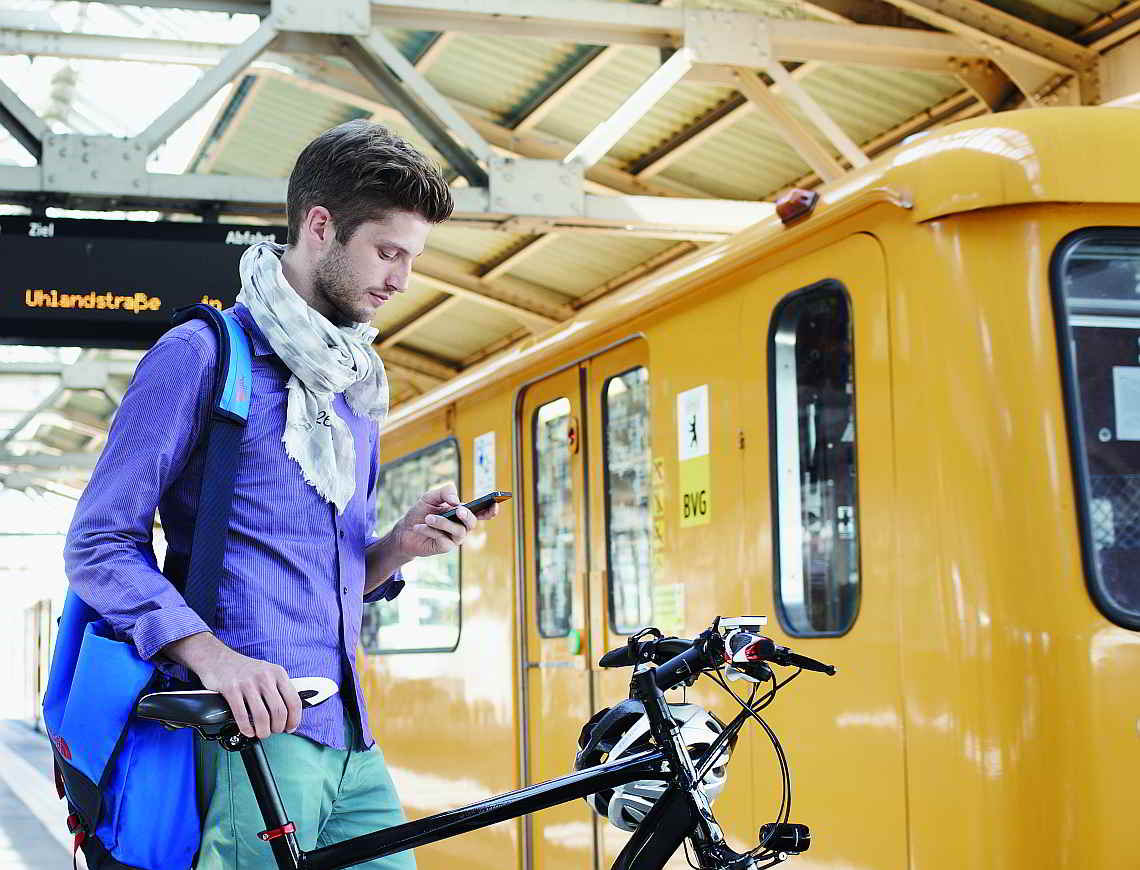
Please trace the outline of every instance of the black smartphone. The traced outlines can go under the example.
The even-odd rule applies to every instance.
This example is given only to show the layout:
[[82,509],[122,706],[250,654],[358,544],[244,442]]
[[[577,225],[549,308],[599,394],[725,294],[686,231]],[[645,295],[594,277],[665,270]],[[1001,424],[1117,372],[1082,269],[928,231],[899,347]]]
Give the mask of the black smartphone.
[[[506,501],[512,497],[512,493],[503,491],[491,491],[473,500],[462,505],[476,514],[489,507],[494,503]],[[445,519],[455,520],[458,507],[449,509],[449,510],[439,515]]]

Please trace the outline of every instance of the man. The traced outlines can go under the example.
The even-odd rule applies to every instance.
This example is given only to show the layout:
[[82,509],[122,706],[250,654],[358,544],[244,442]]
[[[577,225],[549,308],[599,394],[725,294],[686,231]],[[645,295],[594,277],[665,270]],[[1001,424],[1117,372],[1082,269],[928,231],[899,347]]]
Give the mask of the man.
[[[377,331],[368,325],[378,307],[405,289],[413,259],[422,252],[432,225],[448,219],[454,203],[442,174],[406,142],[373,123],[355,120],[319,135],[299,156],[287,186],[288,246],[260,243],[247,250],[241,260],[241,290],[234,311],[250,339],[253,358],[252,402],[241,445],[218,599],[217,630],[212,633],[157,567],[150,533],[157,508],[168,540],[167,574],[187,561],[205,456],[199,437],[208,409],[217,355],[216,338],[201,320],[181,325],[164,335],[139,363],[88,487],[77,505],[65,552],[67,572],[74,589],[147,659],[175,675],[185,668],[227,699],[242,734],[261,738],[302,849],[311,849],[405,820],[380,751],[374,745],[354,660],[364,603],[394,597],[403,585],[398,569],[412,558],[452,551],[495,507],[476,517],[464,507],[453,522],[438,515],[460,502],[453,483],[426,493],[383,538],[373,537],[378,426],[388,411],[385,373],[370,344]],[[199,741],[198,766],[203,833],[198,870],[274,867],[269,847],[256,838],[262,822],[240,759],[211,742]],[[325,676],[340,684],[339,695],[304,713],[288,677]],[[415,867],[410,851],[365,865],[390,870]]]

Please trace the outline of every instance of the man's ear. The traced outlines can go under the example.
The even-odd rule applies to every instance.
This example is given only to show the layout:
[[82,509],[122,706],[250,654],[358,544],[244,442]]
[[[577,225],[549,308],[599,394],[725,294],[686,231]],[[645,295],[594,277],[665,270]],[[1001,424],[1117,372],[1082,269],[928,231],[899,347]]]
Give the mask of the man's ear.
[[335,237],[335,230],[330,212],[324,207],[317,205],[309,209],[302,224],[302,232],[309,235],[314,243],[319,247],[326,245]]

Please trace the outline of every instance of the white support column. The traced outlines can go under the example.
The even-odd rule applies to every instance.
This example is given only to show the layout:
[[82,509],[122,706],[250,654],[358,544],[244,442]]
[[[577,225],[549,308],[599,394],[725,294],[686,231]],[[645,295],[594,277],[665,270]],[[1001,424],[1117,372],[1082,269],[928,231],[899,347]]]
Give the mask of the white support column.
[[780,101],[758,77],[750,70],[738,67],[733,69],[739,91],[763,110],[779,133],[817,174],[826,182],[834,181],[844,174],[843,168],[794,115],[787,110]]
[[29,106],[12,90],[4,82],[0,80],[0,124],[9,130],[13,137],[38,161],[42,153],[44,139],[50,131],[47,126]]
[[685,47],[679,49],[663,64],[605,121],[596,127],[564,158],[563,162],[568,164],[578,160],[585,168],[591,166],[599,161],[669,90],[687,74],[693,63],[693,53]]
[[58,400],[63,396],[64,387],[60,384],[32,408],[23,415],[0,439],[0,450],[4,450],[12,441],[16,440],[19,433],[39,415],[55,405]]
[[248,39],[231,49],[216,67],[206,72],[189,90],[139,134],[138,139],[145,144],[148,154],[165,141],[176,129],[184,123],[224,86],[238,76],[256,57],[262,53],[278,33],[275,21],[271,17],[264,20],[258,29]]
[[484,138],[458,113],[452,105],[405,57],[381,32],[375,30],[360,42],[373,52],[436,117],[457,136],[462,143],[481,161],[488,162],[491,156],[491,148]]
[[854,169],[869,164],[869,159],[812,98],[800,84],[792,78],[779,61],[772,61],[767,66],[767,71],[775,83],[779,85],[784,92],[797,103],[805,114],[851,164]]

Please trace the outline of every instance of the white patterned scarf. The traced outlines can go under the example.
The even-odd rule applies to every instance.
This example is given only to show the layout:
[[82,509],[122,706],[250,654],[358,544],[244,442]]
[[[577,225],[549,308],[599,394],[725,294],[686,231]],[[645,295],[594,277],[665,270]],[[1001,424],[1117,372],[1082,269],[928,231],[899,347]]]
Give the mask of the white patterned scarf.
[[382,423],[388,412],[389,390],[384,368],[371,346],[377,330],[365,322],[339,327],[308,305],[286,281],[280,258],[286,247],[270,242],[251,244],[240,260],[241,290],[236,300],[246,306],[274,351],[293,373],[288,382],[287,417],[283,441],[287,455],[299,464],[305,481],[342,514],[354,493],[356,461],[352,432],[332,407],[335,394],[342,393],[354,414]]

